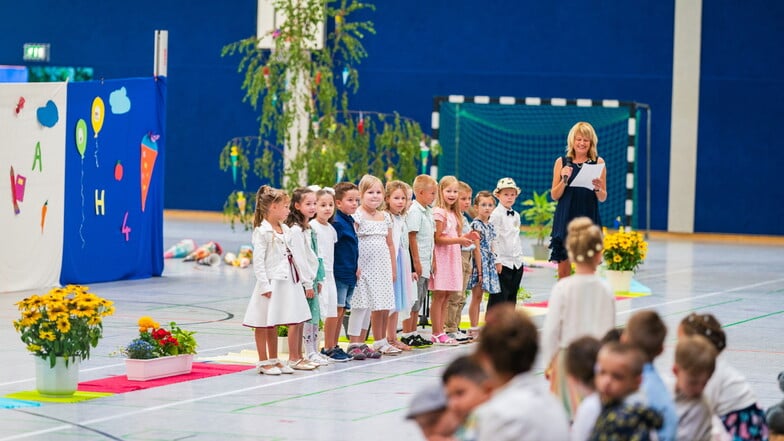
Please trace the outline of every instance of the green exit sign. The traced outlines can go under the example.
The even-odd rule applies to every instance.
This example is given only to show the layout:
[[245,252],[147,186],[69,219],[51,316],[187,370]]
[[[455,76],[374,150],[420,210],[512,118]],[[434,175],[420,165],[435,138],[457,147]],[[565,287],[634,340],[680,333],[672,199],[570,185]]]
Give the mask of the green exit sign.
[[23,61],[29,61],[48,62],[50,57],[50,44],[38,43],[25,43],[23,47]]

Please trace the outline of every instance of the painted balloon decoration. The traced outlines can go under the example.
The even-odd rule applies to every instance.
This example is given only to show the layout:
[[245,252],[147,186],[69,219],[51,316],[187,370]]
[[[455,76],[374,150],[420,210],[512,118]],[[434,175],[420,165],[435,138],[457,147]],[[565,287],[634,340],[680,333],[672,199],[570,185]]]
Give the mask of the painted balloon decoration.
[[97,138],[100,131],[101,131],[104,121],[105,112],[105,108],[104,101],[100,97],[96,97],[92,102],[91,117],[91,122],[94,133],[94,137]]
[[87,135],[87,129],[85,120],[79,119],[76,125],[75,136],[76,146],[79,153],[82,159],[84,159],[84,154],[86,149]]

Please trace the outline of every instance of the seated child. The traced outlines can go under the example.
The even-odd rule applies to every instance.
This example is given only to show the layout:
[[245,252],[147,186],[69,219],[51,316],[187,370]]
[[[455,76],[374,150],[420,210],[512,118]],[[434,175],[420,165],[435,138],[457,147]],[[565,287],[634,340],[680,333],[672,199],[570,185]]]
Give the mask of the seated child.
[[677,440],[710,441],[712,437],[711,423],[713,415],[712,410],[703,396],[703,391],[715,368],[715,363],[718,353],[711,343],[700,335],[680,337],[676,346],[673,370],[675,377],[675,403],[678,419]]
[[[769,430],[769,441],[784,441],[784,401],[776,404],[767,409],[766,414],[766,420]],[[784,370],[778,376],[779,388],[784,392]]]
[[[745,378],[740,372],[731,366],[719,355],[716,361],[715,370],[704,390],[704,395],[714,412],[722,421],[726,430],[734,440],[743,441],[751,440],[758,441],[766,439],[768,430],[763,410],[758,406],[756,398]],[[726,345],[726,336],[718,320],[712,314],[700,314],[692,313],[682,320],[678,329],[678,336],[699,334],[707,338],[715,347],[720,355]]]
[[659,413],[663,419],[663,424],[658,433],[658,440],[663,441],[675,441],[678,421],[675,405],[671,395],[653,364],[654,359],[663,352],[663,345],[667,331],[666,326],[659,315],[655,311],[649,310],[636,312],[630,317],[621,337],[622,342],[633,345],[642,351],[646,358],[646,362],[643,368],[642,382],[639,393],[635,398]]
[[586,441],[591,434],[597,418],[601,411],[601,402],[595,386],[595,370],[598,353],[601,347],[601,342],[592,336],[585,336],[575,340],[566,347],[565,365],[567,380],[580,395],[584,397],[575,411],[574,418],[571,429],[571,441]]
[[646,362],[646,357],[637,347],[619,342],[610,342],[601,347],[597,357],[596,388],[602,405],[602,409],[597,419],[589,440],[622,439],[651,440],[651,432],[662,426],[662,418],[656,411],[640,403],[628,401],[631,395],[635,393],[642,383],[643,367]]
[[441,384],[434,384],[423,388],[414,395],[410,404],[406,419],[410,419],[415,421],[421,430],[424,437],[429,441],[451,440],[457,428],[460,423],[454,413],[448,410],[446,394]]
[[477,439],[481,441],[489,440],[500,441],[524,439],[530,441],[556,441],[568,439],[568,421],[563,408],[546,388],[546,384],[530,372],[538,351],[538,334],[536,326],[525,313],[516,310],[513,302],[493,306],[484,328],[480,332],[479,342],[475,357],[488,375],[491,383],[496,389],[490,399],[476,409]]
[[442,379],[446,392],[448,407],[457,417],[462,424],[455,434],[455,438],[460,441],[476,440],[476,422],[472,413],[474,409],[489,399],[491,392],[488,382],[488,376],[471,356],[465,355],[454,359],[442,374]]

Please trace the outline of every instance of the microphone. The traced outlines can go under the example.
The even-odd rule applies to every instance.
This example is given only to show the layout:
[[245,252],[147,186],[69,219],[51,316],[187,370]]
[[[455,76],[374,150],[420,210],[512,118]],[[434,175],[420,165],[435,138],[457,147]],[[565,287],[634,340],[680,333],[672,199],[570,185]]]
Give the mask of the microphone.
[[[572,162],[572,160],[568,157],[566,157],[564,167],[573,167]],[[566,186],[568,179],[568,177],[567,176],[562,174],[561,177],[562,177],[562,181]]]

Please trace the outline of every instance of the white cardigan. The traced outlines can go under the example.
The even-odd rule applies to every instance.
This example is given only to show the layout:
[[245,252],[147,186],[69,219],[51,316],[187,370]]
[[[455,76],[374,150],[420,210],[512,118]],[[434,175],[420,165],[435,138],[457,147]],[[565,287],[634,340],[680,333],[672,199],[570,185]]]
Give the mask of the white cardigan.
[[277,234],[267,220],[263,220],[261,225],[255,228],[252,234],[253,254],[253,266],[256,282],[254,289],[254,294],[263,294],[272,290],[271,280],[287,280],[292,278],[286,250],[291,248],[290,230],[285,224],[281,224],[283,235],[283,239]]

